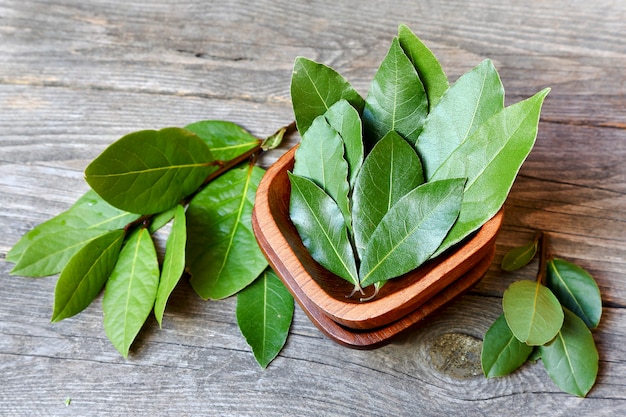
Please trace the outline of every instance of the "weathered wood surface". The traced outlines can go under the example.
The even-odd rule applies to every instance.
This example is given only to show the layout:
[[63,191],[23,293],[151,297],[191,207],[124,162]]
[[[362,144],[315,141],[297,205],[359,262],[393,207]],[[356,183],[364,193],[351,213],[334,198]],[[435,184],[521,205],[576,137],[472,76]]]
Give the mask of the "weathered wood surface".
[[[303,55],[338,68],[363,94],[400,22],[408,24],[435,52],[452,80],[487,57],[495,60],[511,102],[527,97],[545,86],[553,87],[543,110],[538,140],[508,199],[503,229],[498,237],[496,259],[480,285],[424,324],[420,329],[377,351],[347,350],[324,337],[298,308],[287,347],[266,370],[259,369],[237,328],[234,311],[235,299],[203,303],[184,282],[177,288],[166,311],[162,331],[151,321],[140,335],[128,360],[122,359],[103,334],[101,309],[97,302],[75,318],[49,324],[55,278],[31,279],[9,276],[11,264],[0,260],[0,416],[60,415],[343,415],[433,415],[525,415],[612,416],[626,414],[626,279],[626,36],[626,3],[620,0],[507,2],[502,0],[415,2],[268,1],[219,2],[199,0],[165,1],[0,0],[0,259],[29,228],[68,208],[87,189],[81,171],[103,148],[124,134],[139,129],[179,126],[209,118],[235,121],[261,137],[292,120],[289,95],[290,68],[296,56]],[[514,280],[533,277],[533,268],[505,274],[496,266],[505,251],[531,237],[535,228],[551,232],[554,252],[589,269],[600,284],[604,302],[603,323],[594,333],[601,359],[598,382],[586,400],[560,393],[539,364],[527,365],[510,377],[487,380],[479,372],[480,339],[500,311],[501,292]],[[267,165],[296,140],[295,136],[285,147],[262,161]]]

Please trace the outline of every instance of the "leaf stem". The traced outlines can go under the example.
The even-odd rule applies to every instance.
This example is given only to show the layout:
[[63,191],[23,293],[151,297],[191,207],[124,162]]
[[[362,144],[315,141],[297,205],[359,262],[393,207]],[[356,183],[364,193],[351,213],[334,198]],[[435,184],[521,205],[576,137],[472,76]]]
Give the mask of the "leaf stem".
[[540,255],[538,271],[537,276],[537,282],[543,285],[545,285],[547,270],[547,263],[549,256],[549,237],[548,233],[544,232],[539,232],[539,249]]

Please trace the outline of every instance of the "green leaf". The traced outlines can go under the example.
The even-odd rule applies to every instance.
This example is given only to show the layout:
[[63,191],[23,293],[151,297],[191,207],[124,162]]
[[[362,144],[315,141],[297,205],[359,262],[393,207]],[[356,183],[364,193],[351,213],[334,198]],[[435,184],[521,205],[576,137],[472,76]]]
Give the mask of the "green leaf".
[[501,268],[505,271],[511,272],[519,269],[530,263],[535,256],[538,250],[539,239],[535,237],[535,239],[521,246],[512,249],[506,253],[501,262]]
[[40,277],[52,275],[61,272],[72,257],[84,246],[92,240],[107,233],[107,230],[93,229],[79,230],[81,229],[67,229],[52,233],[47,234],[31,243],[26,249],[10,273],[12,275],[18,275],[32,277]]
[[333,273],[357,286],[359,282],[354,254],[348,236],[348,230],[340,210],[335,201],[311,180],[289,173],[289,177],[291,185],[290,210],[290,217],[298,232],[304,245],[308,250],[314,260]]
[[458,147],[468,139],[474,131],[495,114],[504,109],[504,89],[497,71],[490,60],[485,60],[479,65],[459,78],[444,94],[436,107],[432,108],[424,124],[423,131],[415,143],[416,147],[424,165],[426,177],[430,179],[439,168],[443,164],[449,159],[451,163],[459,160],[460,154],[454,154]]
[[150,130],[135,132],[123,137],[104,150],[85,170],[85,177],[90,186],[104,199],[112,205],[126,211],[143,214],[150,214],[162,212],[174,206],[199,187],[207,176],[216,169],[213,165],[213,157],[209,148],[200,138],[188,130],[177,128],[166,128],[158,131]]
[[68,210],[37,226],[25,234],[12,248],[7,255],[6,260],[12,262],[17,262],[20,258],[28,246],[38,239],[64,231],[67,229],[97,229],[109,231],[123,228],[129,223],[139,218],[138,214],[129,213],[118,209],[112,206],[105,201],[92,190],[90,190],[79,198]]
[[386,213],[395,205],[397,201],[416,187],[424,182],[421,163],[413,148],[399,135],[395,132],[391,131],[375,145],[366,158],[360,171],[354,187],[352,212],[355,243],[358,253],[362,257],[372,234]]
[[544,366],[554,383],[565,392],[582,397],[586,396],[595,383],[598,371],[599,355],[592,335],[585,323],[575,314],[565,309],[565,318],[563,326],[555,339],[549,344],[541,347],[541,356]]
[[106,334],[114,346],[126,358],[132,343],[152,310],[155,300],[159,279],[159,268],[156,251],[149,231],[143,227],[133,232],[120,252],[118,261],[105,287],[103,300],[104,326]]
[[55,297],[53,314],[51,321],[56,322],[77,314],[86,308],[97,296],[111,274],[116,264],[125,235],[124,230],[115,230],[92,240],[88,243],[70,259],[60,275],[55,288]]
[[259,365],[264,369],[276,357],[286,342],[294,311],[294,300],[289,292],[271,269],[267,269],[263,274],[250,285],[237,294],[236,314],[239,327],[247,342],[250,346]]
[[324,115],[330,126],[337,131],[343,140],[345,151],[345,158],[349,167],[349,180],[350,186],[354,184],[356,177],[363,162],[364,156],[364,152],[361,121],[359,113],[347,101],[343,99],[332,105]]
[[215,120],[205,120],[188,125],[184,128],[194,133],[207,144],[210,149],[213,156],[216,160],[227,161],[233,159],[258,145],[261,141],[240,126],[232,122]]
[[533,347],[521,342],[513,335],[506,322],[504,315],[500,315],[485,334],[482,347],[481,358],[481,362],[484,375],[489,378],[508,375],[520,367],[527,359],[533,350]]
[[251,283],[267,266],[267,262],[257,243],[252,230],[251,216],[256,190],[264,172],[262,168],[246,164],[229,171],[213,181],[193,199],[187,209],[187,234],[186,261],[188,270],[191,275],[191,285],[202,299],[221,299],[234,294]]
[[153,234],[163,227],[173,219],[178,208],[178,205],[163,212],[157,214],[153,216],[150,222],[149,226],[149,230],[151,234]]
[[166,243],[166,249],[154,307],[154,313],[158,323],[161,327],[163,316],[168,298],[180,279],[184,271],[185,265],[186,229],[186,224],[185,211],[183,205],[178,205],[175,212],[174,221]]
[[398,37],[400,45],[407,56],[411,61],[417,72],[426,92],[428,98],[430,111],[436,105],[449,86],[448,80],[438,60],[428,47],[405,25],[400,25],[398,31]]
[[567,308],[580,317],[590,329],[598,326],[602,312],[602,302],[599,288],[592,276],[585,270],[577,265],[562,259],[555,258],[550,260],[547,265],[547,278],[546,285],[552,290],[563,306]]
[[347,225],[351,228],[351,216],[348,196],[350,188],[348,181],[348,164],[344,158],[344,145],[341,137],[336,130],[331,127],[323,116],[319,116],[313,122],[310,127],[302,137],[301,143],[295,153],[295,160],[293,170],[293,174],[310,179],[315,183],[335,201],[340,209]]
[[504,293],[502,302],[507,324],[517,339],[531,346],[543,345],[554,338],[563,324],[563,310],[558,300],[548,288],[535,281],[524,280],[512,283]]
[[359,272],[362,287],[399,276],[416,268],[428,259],[440,244],[456,220],[461,206],[465,179],[451,179],[426,183],[416,188],[399,200],[383,218],[372,234],[365,250]]
[[342,76],[333,69],[327,66],[299,56],[295,61],[293,71],[290,90],[297,127],[301,135],[305,133],[315,118],[325,113],[333,104],[342,99],[347,100],[360,114],[363,110],[364,104],[363,99]]
[[515,104],[494,115],[461,144],[439,168],[428,181],[432,181],[450,178],[467,177],[468,181],[465,188],[463,203],[458,220],[434,256],[438,255],[475,231],[498,212],[504,203],[517,174],[521,166],[533,147],[537,133],[539,117],[542,103],[550,89],[545,89],[529,99]]
[[366,143],[366,148],[370,149],[390,131],[394,130],[412,144],[417,140],[428,111],[428,100],[421,81],[413,65],[400,46],[398,39],[394,38],[388,53],[382,62],[370,86],[363,114],[363,126]]

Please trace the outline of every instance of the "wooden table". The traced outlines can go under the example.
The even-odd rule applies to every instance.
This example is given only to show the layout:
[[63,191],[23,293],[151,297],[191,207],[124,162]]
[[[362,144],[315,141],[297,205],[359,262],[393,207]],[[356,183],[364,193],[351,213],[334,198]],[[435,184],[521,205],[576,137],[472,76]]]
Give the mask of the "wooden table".
[[[13,264],[0,260],[0,416],[110,415],[239,415],[439,416],[516,415],[618,416],[626,413],[626,141],[626,2],[621,0],[508,2],[499,0],[463,1],[236,1],[0,0],[0,259],[28,229],[68,208],[87,188],[81,171],[109,144],[132,130],[178,126],[205,119],[223,119],[238,123],[261,137],[292,121],[289,84],[293,60],[298,54],[331,65],[347,77],[363,95],[400,22],[408,24],[435,52],[452,81],[488,56],[494,60],[507,91],[507,104],[523,99],[544,87],[553,87],[544,107],[537,143],[507,200],[504,226],[498,238],[496,259],[480,285],[412,332],[378,351],[362,351],[343,348],[323,336],[298,307],[287,346],[266,370],[259,369],[236,325],[235,299],[204,303],[183,281],[173,294],[161,329],[150,320],[125,361],[105,337],[99,301],[77,316],[53,325],[49,323],[55,278],[31,279],[8,275]],[[564,394],[551,382],[541,364],[527,365],[509,377],[487,380],[481,375],[479,355],[482,336],[500,312],[502,291],[513,281],[535,276],[534,266],[512,274],[500,271],[498,263],[507,250],[528,240],[537,229],[550,232],[555,253],[588,269],[600,283],[604,304],[602,323],[594,333],[601,359],[597,384],[586,400]],[[297,141],[297,135],[261,162],[266,166]]]

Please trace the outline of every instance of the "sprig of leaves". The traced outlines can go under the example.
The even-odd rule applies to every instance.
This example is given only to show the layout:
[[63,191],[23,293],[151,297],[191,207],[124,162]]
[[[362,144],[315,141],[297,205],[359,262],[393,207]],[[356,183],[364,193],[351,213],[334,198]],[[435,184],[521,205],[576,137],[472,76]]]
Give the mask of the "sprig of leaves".
[[[244,291],[243,300],[255,308],[237,318],[240,329],[250,344],[260,365],[264,367],[278,354],[285,342],[293,312],[293,301],[290,294],[272,274],[251,230],[250,217],[256,189],[264,171],[254,164],[256,156],[264,150],[277,146],[288,128],[282,129],[263,142],[233,123],[221,121],[201,121],[185,127],[134,132],[111,144],[85,169],[85,178],[92,188],[68,210],[28,232],[9,252],[6,259],[16,263],[11,274],[36,277],[61,274],[56,284],[52,320],[56,322],[80,313],[104,290],[102,305],[105,331],[111,342],[124,357],[128,356],[131,345],[151,312],[161,327],[168,299],[186,270],[195,291],[203,298],[221,299]],[[158,259],[153,234],[171,222],[162,263]],[[263,315],[263,337],[257,342],[259,310]]]
[[599,358],[591,330],[599,325],[602,309],[600,291],[593,277],[581,267],[570,262],[549,255],[547,233],[538,233],[533,240],[508,252],[502,260],[502,270],[514,271],[530,263],[537,253],[541,253],[538,275],[536,282],[525,280],[512,283],[505,292],[502,303],[504,312],[493,324],[484,336],[481,361],[485,377],[504,376],[514,371],[527,361],[541,359],[549,375],[556,385],[564,391],[582,397],[586,396],[594,384],[597,376]]

